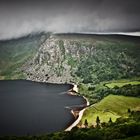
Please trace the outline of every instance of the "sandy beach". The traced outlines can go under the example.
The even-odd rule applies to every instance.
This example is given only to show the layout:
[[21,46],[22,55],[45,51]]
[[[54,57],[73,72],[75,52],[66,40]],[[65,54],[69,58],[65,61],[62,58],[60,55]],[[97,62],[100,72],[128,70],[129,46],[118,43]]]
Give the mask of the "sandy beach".
[[[78,124],[82,118],[83,114],[86,109],[90,104],[87,98],[83,96],[83,97],[86,101],[86,107],[84,109],[80,110],[78,114],[78,118],[67,128],[66,127],[65,131],[71,131],[71,129],[78,125]],[[75,84],[73,84],[73,89],[71,89],[75,92],[74,94],[71,90],[69,93],[70,95],[77,96],[76,92],[77,94],[78,92],[78,86]],[[74,112],[75,111],[71,110],[71,113],[75,116]]]

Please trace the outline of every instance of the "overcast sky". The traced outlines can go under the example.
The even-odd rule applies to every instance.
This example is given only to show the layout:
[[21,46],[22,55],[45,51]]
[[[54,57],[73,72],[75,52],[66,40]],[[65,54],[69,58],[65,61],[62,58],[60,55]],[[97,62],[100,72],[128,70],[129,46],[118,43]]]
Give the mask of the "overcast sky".
[[140,0],[0,0],[0,39],[16,37],[27,34],[33,32],[43,31],[60,32],[92,32],[90,33],[97,32],[121,32],[140,31]]

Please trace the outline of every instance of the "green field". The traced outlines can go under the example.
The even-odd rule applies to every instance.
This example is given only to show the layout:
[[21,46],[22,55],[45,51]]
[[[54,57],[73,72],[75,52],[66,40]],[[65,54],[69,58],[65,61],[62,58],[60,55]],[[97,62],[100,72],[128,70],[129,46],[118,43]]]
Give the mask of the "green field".
[[127,111],[129,107],[132,110],[140,110],[140,98],[133,97],[129,97],[114,95],[110,95],[104,98],[104,99],[88,108],[84,113],[82,120],[81,120],[83,125],[84,122],[86,118],[87,119],[90,126],[91,125],[95,124],[97,116],[99,116],[101,122],[108,122],[110,117],[112,117],[111,118],[113,122],[117,119],[115,118],[123,117],[127,117],[128,115]]
[[105,85],[110,88],[114,88],[115,86],[122,87],[125,85],[130,85],[128,84],[133,85],[140,85],[140,81],[131,81],[127,82],[114,82],[106,84]]

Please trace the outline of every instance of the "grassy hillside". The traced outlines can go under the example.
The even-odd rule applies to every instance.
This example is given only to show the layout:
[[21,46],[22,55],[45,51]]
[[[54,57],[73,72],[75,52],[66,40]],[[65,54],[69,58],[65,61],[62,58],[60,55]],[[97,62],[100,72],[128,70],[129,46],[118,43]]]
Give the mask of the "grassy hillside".
[[0,41],[0,79],[19,79],[24,78],[24,76],[22,72],[20,70],[21,66],[26,62],[34,57],[34,56],[37,52],[40,44],[41,42],[41,34],[37,35],[31,35],[17,39],[10,40]]
[[91,125],[96,124],[96,119],[98,115],[99,117],[101,122],[108,122],[111,116],[113,122],[116,121],[116,118],[123,117],[128,117],[128,109],[133,110],[140,110],[140,98],[133,97],[129,97],[114,95],[110,95],[104,98],[104,99],[88,108],[84,113],[82,120],[82,124],[84,124],[85,119],[87,119],[90,126]]

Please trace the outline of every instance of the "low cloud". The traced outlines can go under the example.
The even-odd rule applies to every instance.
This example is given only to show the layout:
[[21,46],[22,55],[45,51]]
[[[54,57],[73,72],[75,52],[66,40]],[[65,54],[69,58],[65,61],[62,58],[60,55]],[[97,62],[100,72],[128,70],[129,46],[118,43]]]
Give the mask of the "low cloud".
[[123,32],[136,31],[140,30],[140,6],[138,6],[138,0],[128,0],[127,3],[123,2],[120,0],[116,1],[112,0],[96,0],[78,1],[80,0],[75,1],[61,0],[59,4],[57,0],[49,1],[51,0],[43,1],[44,0],[34,2],[31,0],[28,4],[25,0],[25,3],[19,3],[16,1],[12,3],[8,1],[4,3],[0,3],[0,39],[4,39],[22,36],[34,32],[47,31],[60,33],[69,32],[92,32],[90,33],[97,32]]

